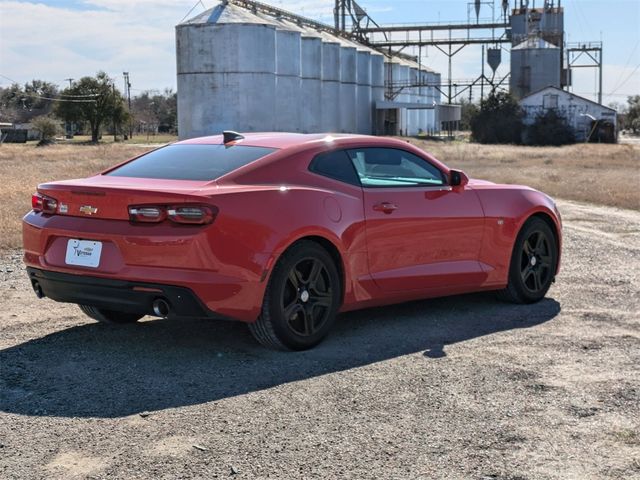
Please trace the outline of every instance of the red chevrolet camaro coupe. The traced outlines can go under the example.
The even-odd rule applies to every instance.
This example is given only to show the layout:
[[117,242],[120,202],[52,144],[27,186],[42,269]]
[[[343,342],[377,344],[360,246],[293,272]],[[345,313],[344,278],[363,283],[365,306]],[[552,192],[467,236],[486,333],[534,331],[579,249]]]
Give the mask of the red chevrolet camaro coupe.
[[78,304],[84,313],[101,322],[119,324],[135,322],[145,315],[174,318],[191,317],[228,318],[246,322],[255,338],[267,347],[300,350],[314,346],[326,336],[339,312],[430,297],[492,290],[508,301],[528,303],[543,299],[559,268],[562,223],[553,199],[531,188],[471,180],[461,171],[451,169],[417,147],[396,139],[355,135],[245,134],[226,132],[222,135],[181,141],[150,152],[85,179],[40,184],[23,223],[24,259],[36,295]]

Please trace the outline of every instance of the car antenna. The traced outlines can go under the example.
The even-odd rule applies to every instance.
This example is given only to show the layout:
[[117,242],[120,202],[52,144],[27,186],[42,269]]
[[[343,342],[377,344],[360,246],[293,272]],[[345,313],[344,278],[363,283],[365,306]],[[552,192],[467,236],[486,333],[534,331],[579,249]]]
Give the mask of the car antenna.
[[244,139],[245,137],[239,133],[234,131],[226,130],[224,131],[223,132],[223,143],[225,144],[236,141]]

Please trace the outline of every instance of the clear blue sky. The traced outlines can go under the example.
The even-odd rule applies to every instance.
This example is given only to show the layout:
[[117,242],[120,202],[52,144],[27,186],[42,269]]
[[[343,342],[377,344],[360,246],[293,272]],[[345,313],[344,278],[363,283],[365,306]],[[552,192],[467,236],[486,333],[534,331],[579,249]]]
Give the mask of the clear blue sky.
[[[0,0],[0,74],[23,83],[33,78],[41,78],[63,85],[66,78],[93,74],[101,68],[120,80],[122,71],[130,71],[134,90],[175,88],[175,62],[174,27],[193,7],[192,16],[204,10],[195,0],[66,0],[32,1]],[[623,102],[626,95],[640,93],[640,0],[564,0],[565,24],[569,42],[604,40],[604,103],[615,101]],[[378,23],[404,23],[467,20],[468,0],[358,0]],[[328,23],[332,22],[333,0],[276,0],[269,3]],[[471,46],[465,48],[454,60],[453,78],[469,78],[477,76],[480,66],[479,48]],[[596,90],[596,70],[584,69],[574,75],[574,92],[593,98]],[[446,76],[446,59],[434,49],[426,49],[424,62]],[[507,71],[508,55],[503,55],[502,73]],[[490,11],[484,6],[480,17],[489,17]],[[0,86],[6,86],[11,82],[0,76]],[[202,0],[205,6],[210,7],[217,2]],[[536,6],[541,6],[544,0],[536,0]],[[496,0],[496,12],[501,2]]]

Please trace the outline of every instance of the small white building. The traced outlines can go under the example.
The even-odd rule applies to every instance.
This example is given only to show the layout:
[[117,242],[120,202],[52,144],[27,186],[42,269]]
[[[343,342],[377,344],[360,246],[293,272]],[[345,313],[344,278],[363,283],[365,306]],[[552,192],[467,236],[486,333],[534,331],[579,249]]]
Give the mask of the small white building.
[[524,112],[523,122],[526,126],[534,123],[537,116],[544,113],[550,109],[555,109],[564,117],[575,132],[577,142],[584,141],[589,137],[594,140],[615,142],[617,129],[616,120],[616,111],[598,103],[552,86],[548,86],[523,97],[519,102]]

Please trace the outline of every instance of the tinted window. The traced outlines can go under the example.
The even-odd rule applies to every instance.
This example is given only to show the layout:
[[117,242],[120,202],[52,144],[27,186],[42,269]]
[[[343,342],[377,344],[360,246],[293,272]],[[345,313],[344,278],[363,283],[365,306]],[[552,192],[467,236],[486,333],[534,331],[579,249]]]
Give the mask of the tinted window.
[[432,186],[445,184],[442,173],[435,167],[428,162],[413,154],[403,150],[387,148],[362,148],[348,150],[347,152],[353,163],[360,179],[361,184],[366,187]]
[[171,145],[151,152],[105,174],[112,176],[145,178],[207,181],[214,180],[236,169],[252,162],[275,151],[275,149],[237,145],[229,147],[222,145]]
[[316,173],[347,183],[360,186],[357,174],[350,160],[345,151],[339,150],[320,154],[315,157],[310,166],[310,170]]

